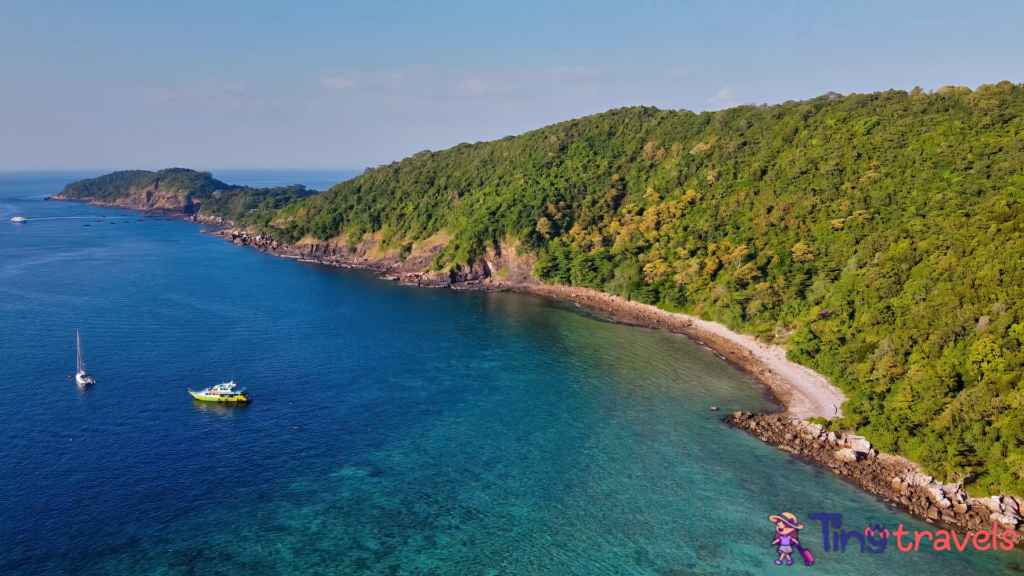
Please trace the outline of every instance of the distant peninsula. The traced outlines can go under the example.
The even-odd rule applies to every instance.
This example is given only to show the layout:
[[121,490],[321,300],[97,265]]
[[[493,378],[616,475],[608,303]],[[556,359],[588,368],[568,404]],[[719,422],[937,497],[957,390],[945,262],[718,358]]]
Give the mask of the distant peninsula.
[[120,171],[66,185],[61,193],[50,198],[54,200],[66,200],[87,201],[95,205],[117,207],[135,210],[187,216],[191,215],[226,221],[232,221],[253,210],[269,210],[284,206],[293,201],[317,193],[300,185],[284,187],[264,188],[230,185],[213,178],[210,173],[181,168],[170,168],[155,172],[140,170]]

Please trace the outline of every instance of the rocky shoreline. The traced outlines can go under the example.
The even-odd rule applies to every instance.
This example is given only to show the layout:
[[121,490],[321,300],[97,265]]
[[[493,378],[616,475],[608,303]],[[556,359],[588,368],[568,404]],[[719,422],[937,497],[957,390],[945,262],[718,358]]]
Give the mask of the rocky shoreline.
[[[1017,530],[1022,523],[1021,510],[1024,506],[1024,499],[1010,496],[995,496],[988,498],[972,498],[958,485],[942,483],[927,475],[915,464],[904,458],[877,452],[866,439],[857,435],[828,432],[820,425],[780,414],[754,414],[747,412],[736,412],[726,418],[726,422],[782,450],[825,466],[834,473],[847,478],[864,489],[926,521],[940,523],[964,530],[979,531],[992,530],[994,522],[1004,530]],[[1024,541],[1024,533],[1016,533],[1015,542]]]
[[[129,211],[168,218],[182,218],[194,221],[200,221],[191,219],[197,215],[187,211],[183,208],[179,207],[156,207],[142,206],[128,203],[106,202],[94,199],[90,197],[78,198],[65,197],[61,193],[42,199],[46,201],[84,202],[91,206],[116,209]],[[217,219],[227,224],[217,224],[228,226],[233,224],[229,221],[217,218]],[[190,208],[198,205],[188,204]]]
[[234,226],[234,223],[230,220],[218,216],[197,214],[193,214],[184,216],[184,219],[191,222],[215,226],[223,228],[230,228]]
[[[992,529],[994,523],[1015,531],[1023,523],[1021,515],[1024,499],[1010,496],[970,497],[960,486],[942,483],[925,474],[919,466],[901,457],[877,452],[865,438],[856,435],[829,433],[817,424],[804,420],[809,414],[794,414],[793,403],[806,401],[787,379],[793,379],[763,354],[757,354],[751,343],[737,341],[709,328],[709,323],[588,289],[498,280],[495,276],[496,266],[486,259],[472,266],[444,272],[426,272],[389,260],[371,260],[325,242],[292,247],[268,237],[226,227],[213,233],[242,246],[250,246],[275,255],[328,265],[375,270],[384,279],[420,286],[519,292],[572,301],[607,313],[617,322],[683,334],[713,350],[724,359],[756,379],[788,410],[784,413],[757,414],[737,412],[727,417],[726,422],[780,449],[823,466],[855,483],[862,488],[926,521],[972,531]],[[837,389],[834,396],[825,395],[831,402],[841,404],[845,399]],[[834,411],[824,415],[830,417],[838,414],[838,405],[827,404]],[[820,413],[823,409],[820,403],[811,410]],[[813,375],[828,380],[803,367],[798,367]],[[1017,541],[1024,541],[1023,533],[1016,536]]]
[[[724,327],[680,314],[675,314],[594,290],[541,284],[532,277],[532,259],[514,254],[490,252],[478,262],[441,271],[424,271],[439,247],[428,249],[401,260],[395,257],[371,258],[366,249],[323,242],[290,245],[266,236],[235,228],[232,221],[216,216],[177,213],[188,221],[219,227],[206,233],[217,235],[237,245],[251,247],[272,255],[330,266],[374,270],[383,279],[421,287],[520,292],[573,302],[608,313],[616,322],[687,335],[760,382],[787,411],[780,413],[757,414],[737,412],[725,418],[725,422],[789,453],[818,464],[921,519],[967,530],[991,530],[994,522],[1013,531],[1024,523],[1021,515],[1024,499],[1012,496],[971,497],[959,486],[940,482],[925,474],[918,465],[901,457],[877,452],[864,437],[833,433],[803,419],[825,410],[821,401],[807,405],[806,391],[791,386],[793,377],[814,376],[828,382],[826,378],[798,365],[797,372],[783,370],[777,359],[756,349],[764,345],[747,336],[752,342],[740,341]],[[833,412],[823,415],[827,418],[837,415],[844,396],[837,390],[824,396]],[[1024,541],[1024,533],[1016,535],[1016,542]],[[794,405],[803,403],[801,410],[794,410]],[[118,204],[110,207],[132,209]]]
[[[413,254],[403,260],[388,258],[371,259],[367,257],[367,250],[324,242],[314,242],[296,245],[290,245],[260,234],[253,234],[247,231],[229,227],[220,230],[207,232],[221,237],[237,245],[251,247],[276,256],[337,267],[365,269],[376,271],[385,280],[397,281],[403,284],[423,287],[466,288],[474,287],[496,289],[484,282],[493,276],[492,268],[485,260],[468,266],[457,266],[445,271],[424,271],[437,249],[423,254]],[[191,216],[188,220],[215,225],[215,217]]]
[[516,255],[514,249],[505,247],[498,252],[492,251],[473,264],[440,271],[425,271],[437,250],[415,253],[400,262],[396,257],[370,258],[366,248],[320,242],[289,245],[266,236],[235,228],[223,228],[212,233],[241,246],[248,246],[274,255],[332,266],[373,270],[384,279],[414,286],[516,292],[573,302],[605,313],[619,323],[682,334],[705,346],[765,386],[770,395],[786,409],[788,414],[801,418],[841,416],[841,406],[847,398],[827,378],[786,359],[784,348],[764,344],[753,337],[735,333],[718,324],[682,314],[667,312],[658,308],[588,288],[541,284],[532,276],[533,258]]

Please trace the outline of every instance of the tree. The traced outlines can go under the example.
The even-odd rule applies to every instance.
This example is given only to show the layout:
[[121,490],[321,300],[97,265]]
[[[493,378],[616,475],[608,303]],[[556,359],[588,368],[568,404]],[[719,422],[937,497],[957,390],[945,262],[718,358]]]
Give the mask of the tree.
[[792,256],[794,261],[800,263],[806,263],[814,260],[815,256],[814,250],[804,242],[798,242],[791,249]]
[[1005,368],[1006,364],[1002,351],[991,335],[984,335],[972,344],[969,355],[969,361],[972,368],[975,372],[983,377],[1000,372]]
[[537,222],[535,229],[540,234],[545,238],[550,238],[553,228],[551,222],[545,217],[541,217]]

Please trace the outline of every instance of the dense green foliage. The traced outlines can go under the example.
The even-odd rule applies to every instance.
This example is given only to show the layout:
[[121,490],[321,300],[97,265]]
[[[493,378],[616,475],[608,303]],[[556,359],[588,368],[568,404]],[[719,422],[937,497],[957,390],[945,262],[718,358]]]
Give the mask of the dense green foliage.
[[208,199],[204,199],[199,214],[207,214],[220,216],[232,220],[237,220],[249,211],[259,209],[270,210],[284,206],[297,199],[305,197],[315,193],[301,185],[294,185],[286,187],[264,188],[236,187],[228,191],[217,191]]
[[128,197],[131,189],[139,179],[152,176],[153,172],[142,170],[128,170],[115,172],[102,176],[71,183],[65,186],[61,194],[68,198],[91,198],[102,201],[109,202]]
[[934,93],[896,91],[846,96],[831,94],[808,101],[695,114],[646,108],[620,109],[497,141],[421,153],[277,210],[251,213],[244,220],[291,242],[304,236],[356,238],[377,230],[393,246],[443,230],[455,236],[433,265],[469,260],[509,237],[538,253],[537,274],[546,281],[593,287],[670,309],[691,312],[770,341],[786,342],[792,358],[831,377],[850,397],[841,426],[858,429],[884,451],[903,453],[945,479],[965,477],[971,490],[1024,493],[1024,301],[1021,230],[1024,223],[1024,87],[1004,82],[971,89],[946,87]]
[[153,172],[142,170],[121,171],[69,184],[64,188],[62,195],[68,198],[90,198],[104,202],[112,202],[129,199],[156,184],[161,193],[178,195],[183,202],[189,200],[201,203],[200,214],[214,215],[233,220],[237,219],[249,211],[261,208],[268,210],[283,206],[294,200],[316,193],[300,185],[271,188],[256,188],[226,184],[213,178],[210,173],[180,168],[172,168]]

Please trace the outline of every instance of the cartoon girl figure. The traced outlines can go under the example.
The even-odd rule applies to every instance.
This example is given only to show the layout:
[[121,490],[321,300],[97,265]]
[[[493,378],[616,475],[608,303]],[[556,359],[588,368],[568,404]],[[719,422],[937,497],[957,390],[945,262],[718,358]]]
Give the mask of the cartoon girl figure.
[[791,555],[795,546],[799,547],[799,542],[797,538],[799,530],[803,529],[803,525],[798,523],[797,517],[793,514],[788,512],[784,512],[780,515],[774,515],[769,517],[770,521],[775,522],[776,526],[775,537],[771,544],[778,545],[779,558],[774,563],[781,565],[785,559],[787,566],[794,564]]

